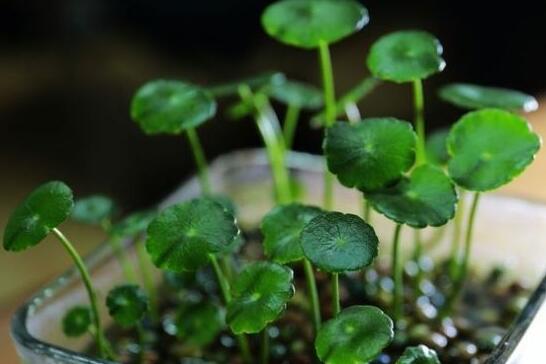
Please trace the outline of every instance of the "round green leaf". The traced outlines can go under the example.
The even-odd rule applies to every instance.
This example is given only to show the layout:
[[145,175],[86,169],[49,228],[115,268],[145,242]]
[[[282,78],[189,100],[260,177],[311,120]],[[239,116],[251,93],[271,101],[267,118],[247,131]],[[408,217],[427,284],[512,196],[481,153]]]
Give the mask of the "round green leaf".
[[272,98],[284,104],[297,107],[302,109],[315,110],[320,109],[323,105],[323,98],[322,91],[315,86],[295,81],[286,81],[286,82],[271,86],[266,89],[267,94]]
[[69,217],[73,207],[73,196],[72,192],[68,186],[62,182],[54,181],[43,184],[30,193],[22,203],[14,210],[9,219],[5,228],[3,240],[3,246],[6,251],[20,251],[36,245],[44,239],[49,234],[51,230],[59,225]]
[[127,328],[135,326],[143,317],[148,309],[148,299],[145,293],[138,285],[127,284],[116,287],[108,293],[106,301],[110,316],[121,326]]
[[378,253],[378,239],[373,228],[356,215],[348,214],[343,214],[339,212],[327,212],[312,219],[304,228],[301,234],[301,242],[304,254],[316,267],[328,272],[340,272],[357,270],[369,266]]
[[326,322],[319,331],[315,340],[315,348],[318,356],[321,361],[328,364],[367,363],[374,359],[383,349],[389,345],[394,336],[392,320],[378,308],[373,306],[353,306],[344,310],[334,318]]
[[294,294],[293,273],[291,269],[275,263],[267,262],[257,262],[246,266],[235,280],[232,291],[233,300],[228,304],[226,322],[235,334],[260,332],[270,323],[276,320],[281,313],[285,310],[287,303]]
[[427,226],[440,226],[445,224],[454,216],[457,200],[457,196],[453,183],[439,167],[425,164],[415,168],[409,178],[405,177],[392,187],[372,193],[367,194],[367,199],[377,211],[394,221],[401,224],[406,224],[418,228],[423,228]]
[[210,254],[219,253],[229,248],[239,232],[235,219],[223,206],[208,198],[201,198],[174,205],[163,210],[149,225],[146,247],[155,265],[160,268],[176,272],[193,271],[208,263]]
[[113,225],[111,232],[112,235],[120,237],[132,237],[145,232],[148,226],[151,222],[157,215],[157,212],[154,210],[146,210],[144,211],[138,211],[129,215],[119,222]]
[[440,166],[446,166],[450,157],[447,148],[447,138],[449,134],[450,130],[448,129],[441,129],[434,132],[427,137],[426,144],[427,161],[432,164]]
[[222,310],[215,305],[209,302],[200,302],[198,303],[192,303],[184,305],[178,310],[175,322],[177,335],[181,339],[186,343],[200,347],[205,346],[213,342],[217,336],[222,330],[225,324]]
[[370,118],[357,123],[351,124],[339,121],[326,131],[324,147],[329,170],[336,175],[341,183],[348,187],[356,187],[362,191],[371,191],[379,189],[400,179],[404,172],[413,166],[415,159],[416,136],[410,123],[392,118]]
[[216,111],[216,103],[209,93],[194,85],[178,81],[162,80],[156,80],[146,84],[139,89],[133,98],[131,105],[131,116],[139,125],[144,132],[149,135],[160,134],[178,134],[189,128],[194,128],[212,118]]
[[322,210],[318,208],[299,204],[289,204],[291,205],[278,206],[269,212],[263,219],[261,227],[262,233],[264,237],[264,247],[265,255],[270,259],[279,264],[285,264],[303,259],[304,255],[301,246],[300,235],[305,225],[315,217],[322,213]]
[[323,42],[329,44],[336,42],[362,29],[369,21],[367,9],[354,0],[284,0],[271,4],[262,15],[262,24],[266,32],[272,37],[282,43],[306,49],[317,48]]
[[68,337],[78,337],[88,333],[92,325],[92,314],[90,308],[86,306],[75,306],[68,311],[64,317],[62,321],[62,329],[64,334]]
[[402,355],[396,362],[396,364],[441,364],[441,363],[435,351],[431,349],[424,345],[420,345],[413,347],[409,347],[405,349]]
[[103,195],[95,195],[76,200],[72,213],[71,218],[76,221],[88,224],[100,224],[106,220],[110,219],[114,213],[116,209],[114,201],[108,197]]
[[373,75],[382,79],[398,83],[409,82],[426,78],[443,70],[446,64],[441,56],[443,51],[441,44],[433,35],[423,31],[399,31],[383,36],[372,45],[367,61],[368,66]]
[[498,108],[510,111],[519,111],[528,112],[535,111],[538,107],[538,102],[533,96],[514,90],[502,88],[481,86],[477,85],[460,83],[454,83],[441,88],[439,92],[440,98],[456,106],[467,109]]
[[532,131],[527,121],[521,117],[506,111],[495,109],[484,109],[466,114],[453,126],[448,138],[448,150],[451,156],[448,166],[449,174],[458,185],[468,190],[477,191],[486,191],[495,189],[509,182],[523,171],[533,160],[541,145],[540,137]]

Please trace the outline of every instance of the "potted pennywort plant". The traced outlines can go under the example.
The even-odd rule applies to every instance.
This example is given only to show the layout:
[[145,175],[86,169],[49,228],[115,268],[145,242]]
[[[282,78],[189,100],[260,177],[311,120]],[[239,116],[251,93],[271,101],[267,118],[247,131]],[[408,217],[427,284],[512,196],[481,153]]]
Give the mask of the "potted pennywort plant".
[[[531,163],[542,142],[519,113],[538,107],[533,97],[515,91],[467,84],[447,85],[438,92],[441,99],[469,110],[451,128],[426,136],[423,82],[445,68],[440,41],[427,31],[399,31],[383,36],[372,45],[366,62],[371,74],[337,100],[329,46],[362,29],[368,22],[368,11],[355,0],[279,0],[266,8],[261,19],[266,33],[283,44],[318,52],[323,89],[286,78],[282,73],[269,73],[224,85],[200,86],[181,80],[154,80],[137,89],[131,104],[131,117],[145,134],[186,135],[199,177],[157,208],[120,217],[114,201],[100,194],[74,200],[72,190],[63,182],[48,182],[35,189],[14,211],[5,228],[3,249],[18,252],[39,244],[47,235],[54,235],[73,259],[86,292],[47,304],[64,309],[55,316],[56,324],[67,338],[86,337],[75,353],[51,344],[41,344],[27,329],[27,321],[66,285],[67,277],[23,307],[14,320],[14,338],[26,362],[99,363],[322,363],[333,364],[364,363],[486,363],[493,354],[507,359],[517,342],[501,341],[530,293],[521,283],[502,283],[503,270],[494,266],[483,267],[489,274],[477,276],[471,269],[473,247],[481,196],[513,180]],[[266,151],[248,152],[219,161],[209,168],[196,128],[215,117],[219,97],[234,103],[226,114],[234,119],[253,119]],[[395,117],[361,117],[356,103],[385,81],[412,85],[415,116],[412,123]],[[87,261],[82,260],[59,226],[67,219],[103,227],[109,242]],[[312,122],[324,130],[323,158],[291,152],[298,121],[313,111]],[[448,243],[447,254],[432,254],[441,240]],[[282,104],[285,112],[282,123],[277,115]],[[354,213],[355,206],[361,207],[361,217]],[[93,280],[88,265],[98,278]]]

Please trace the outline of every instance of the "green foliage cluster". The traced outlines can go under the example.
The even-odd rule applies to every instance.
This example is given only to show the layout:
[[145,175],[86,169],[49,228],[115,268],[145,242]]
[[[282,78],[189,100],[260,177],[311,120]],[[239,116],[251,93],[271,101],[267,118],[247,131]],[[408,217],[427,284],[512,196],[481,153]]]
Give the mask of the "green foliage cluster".
[[[451,311],[463,286],[470,258],[473,225],[480,194],[500,187],[519,175],[532,161],[542,142],[523,117],[512,112],[536,109],[536,102],[532,97],[515,91],[465,84],[447,85],[439,91],[443,100],[470,110],[450,127],[426,138],[423,81],[445,68],[441,44],[433,35],[423,31],[399,31],[383,36],[372,45],[366,63],[373,77],[364,79],[337,101],[329,46],[362,29],[368,23],[368,10],[355,0],[279,0],[265,9],[261,20],[266,33],[283,44],[319,52],[322,88],[285,78],[281,73],[269,73],[223,85],[205,87],[178,80],[154,80],[139,88],[132,101],[130,115],[145,134],[186,134],[198,169],[202,196],[155,211],[141,211],[116,221],[117,208],[112,200],[100,194],[73,202],[72,190],[63,182],[49,182],[37,188],[14,211],[5,228],[3,247],[9,251],[20,251],[38,244],[50,233],[56,236],[76,263],[89,295],[89,305],[77,305],[66,314],[61,324],[67,337],[93,333],[103,357],[114,358],[100,322],[97,297],[83,260],[58,228],[70,215],[75,221],[102,226],[127,276],[128,283],[115,287],[106,297],[106,306],[117,325],[143,333],[146,320],[157,320],[157,296],[147,265],[148,258],[160,270],[185,275],[209,267],[216,277],[221,301],[188,302],[178,307],[174,323],[177,337],[192,346],[204,347],[214,342],[221,331],[230,330],[236,338],[245,363],[255,362],[246,335],[263,333],[262,363],[266,364],[269,352],[267,327],[281,317],[296,294],[294,267],[301,265],[307,287],[309,314],[314,323],[316,356],[325,364],[366,363],[377,357],[393,340],[395,329],[404,315],[403,303],[402,260],[400,250],[402,226],[418,229],[443,226],[459,214],[458,195],[462,190],[474,193],[464,246],[453,245],[453,289],[444,310]],[[216,196],[196,128],[215,117],[217,98],[237,99],[229,114],[236,118],[253,118],[264,143],[270,163],[277,205],[264,217],[261,226],[265,260],[236,266],[233,258],[243,241],[235,216],[237,207],[223,196]],[[372,266],[382,244],[369,219],[370,208],[392,220],[394,229],[392,268],[394,291],[392,305],[388,314],[376,307],[360,305],[342,307],[338,276]],[[297,199],[286,161],[302,111],[316,111],[314,118],[324,130],[324,202],[322,207],[304,205]],[[356,104],[382,81],[412,85],[415,114],[414,124],[392,117],[355,118]],[[358,190],[367,206],[363,217],[333,211],[335,177],[344,186]],[[439,363],[436,353],[425,346],[407,348],[397,363]],[[316,269],[331,277],[331,311],[323,309],[315,278]],[[128,239],[136,241],[144,290],[138,286],[137,273],[128,261],[123,242]],[[286,105],[286,114],[282,124],[270,100]],[[325,311],[332,315],[323,322]]]

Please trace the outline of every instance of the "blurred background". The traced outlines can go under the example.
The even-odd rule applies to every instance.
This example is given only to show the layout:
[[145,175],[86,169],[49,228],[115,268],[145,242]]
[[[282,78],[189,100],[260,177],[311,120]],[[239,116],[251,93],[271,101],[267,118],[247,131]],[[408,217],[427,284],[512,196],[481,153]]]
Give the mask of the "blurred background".
[[[156,78],[176,78],[209,85],[249,76],[264,71],[281,70],[289,77],[320,85],[315,53],[285,47],[268,38],[261,29],[259,19],[261,11],[271,0],[202,0],[198,1],[150,0],[117,1],[111,0],[3,0],[0,6],[0,222],[4,226],[10,210],[35,186],[47,180],[60,179],[71,185],[78,196],[101,192],[112,196],[127,210],[149,206],[160,200],[193,172],[193,162],[184,138],[170,137],[145,137],[129,118],[129,103],[135,89],[144,82]],[[424,29],[436,34],[443,44],[448,66],[444,72],[426,81],[426,110],[430,130],[453,123],[461,112],[438,100],[435,91],[441,84],[457,81],[520,89],[541,98],[546,90],[544,23],[546,12],[538,2],[523,0],[509,6],[491,5],[476,1],[370,1],[365,2],[372,20],[363,31],[332,47],[338,94],[342,93],[368,74],[365,59],[369,46],[377,37],[389,31],[412,28]],[[12,363],[14,357],[6,335],[10,313],[28,294],[69,265],[69,260],[56,244],[42,244],[38,249],[14,256],[0,251],[0,351],[3,363]],[[198,129],[209,159],[236,149],[260,146],[260,139],[251,120],[232,121],[223,116],[226,104],[221,104],[218,118]],[[411,120],[411,94],[408,86],[383,85],[360,105],[364,116],[395,116]],[[542,154],[537,164],[507,192],[546,200],[546,192],[542,184],[546,176],[546,167]],[[310,128],[304,114],[295,143],[296,150],[320,152],[321,133]],[[86,253],[102,240],[101,232],[68,223],[67,235],[76,236],[78,247]],[[537,130],[545,136],[544,108],[528,116]]]

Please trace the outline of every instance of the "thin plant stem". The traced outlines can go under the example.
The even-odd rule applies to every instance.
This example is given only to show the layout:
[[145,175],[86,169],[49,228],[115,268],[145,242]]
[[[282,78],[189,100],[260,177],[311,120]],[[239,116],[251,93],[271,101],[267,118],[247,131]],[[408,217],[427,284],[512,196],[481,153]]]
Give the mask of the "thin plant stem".
[[[228,305],[231,301],[232,297],[229,283],[223,273],[221,268],[215,255],[211,254],[210,253],[209,258],[214,270],[218,280],[223,298],[226,305]],[[236,335],[241,352],[242,357],[244,362],[248,364],[251,363],[251,357],[249,344],[247,339],[244,334]]]
[[53,227],[52,231],[72,258],[79,272],[87,293],[89,299],[92,316],[93,324],[95,328],[95,336],[101,357],[108,358],[110,350],[106,338],[105,338],[98,311],[97,296],[94,287],[93,287],[89,273],[81,257],[72,244],[59,229]]
[[362,204],[362,214],[363,220],[367,222],[369,225],[371,222],[371,206],[369,202],[364,198],[363,197]]
[[226,255],[225,255],[220,258],[220,263],[223,271],[227,278],[228,282],[231,282],[233,278],[233,260],[230,254]]
[[128,258],[126,253],[123,248],[121,238],[116,236],[111,236],[108,241],[121,267],[126,280],[132,283],[137,283],[137,277],[135,271]]
[[241,99],[248,102],[252,102],[255,108],[255,117],[256,123],[267,150],[269,162],[271,166],[273,180],[275,185],[276,199],[278,204],[285,204],[291,202],[292,196],[288,171],[285,164],[285,146],[282,138],[282,134],[277,117],[265,95],[254,95],[248,86],[244,85],[240,87],[239,92]]
[[309,298],[312,312],[314,327],[316,333],[320,329],[321,323],[321,316],[319,299],[315,276],[312,265],[308,260],[304,258],[303,263],[305,275],[307,286],[309,293]]
[[414,80],[413,83],[413,89],[414,109],[415,115],[414,124],[416,131],[418,137],[416,149],[416,161],[417,165],[421,164],[426,163],[426,133],[424,113],[424,100],[423,85],[421,80]]
[[403,314],[403,269],[400,248],[400,233],[402,228],[402,224],[397,224],[395,228],[392,246],[392,262],[391,266],[393,277],[394,286],[393,293],[393,301],[392,306],[393,318],[396,324],[402,318]]
[[283,131],[284,143],[287,150],[292,149],[294,137],[299,117],[300,113],[300,108],[290,104],[287,108],[283,125]]
[[333,273],[332,276],[332,300],[333,316],[336,317],[339,313],[341,310],[340,300],[339,285],[339,274],[337,273]]
[[[319,56],[324,94],[325,108],[325,129],[333,126],[336,118],[336,106],[334,80],[333,71],[330,53],[328,45],[326,42],[321,42],[319,46]],[[331,210],[333,207],[333,196],[334,176],[329,172],[326,162],[324,165],[324,183],[323,202],[325,210]]]
[[453,238],[451,243],[451,247],[449,259],[449,273],[451,281],[455,281],[457,277],[459,264],[460,264],[460,258],[459,258],[461,247],[461,240],[462,222],[464,217],[465,203],[465,198],[464,191],[460,190],[458,206],[456,212],[453,223]]
[[262,332],[262,337],[261,354],[260,363],[263,364],[268,364],[269,360],[270,344],[269,334],[268,331],[268,327],[267,328],[266,326]]
[[151,267],[145,246],[144,239],[140,238],[136,243],[136,248],[137,258],[139,262],[140,271],[142,276],[143,283],[149,298],[150,304],[150,314],[153,320],[153,321],[157,322],[159,319],[159,315],[157,293],[157,289],[155,285],[152,272]]
[[145,339],[145,331],[143,326],[141,322],[138,322],[136,326],[136,330],[137,332],[140,349],[138,359],[139,364],[143,364],[144,363],[144,359]]
[[208,172],[208,167],[207,162],[201,142],[195,129],[193,128],[188,128],[186,131],[186,135],[190,144],[192,152],[198,171],[198,176],[200,184],[201,189],[204,195],[208,195],[212,193],[212,189]]
[[475,192],[474,194],[470,211],[468,218],[463,255],[452,290],[441,313],[441,317],[444,317],[448,315],[452,312],[455,302],[459,299],[467,277],[472,245],[472,241],[475,218],[479,204],[480,196],[481,196],[479,192]]

